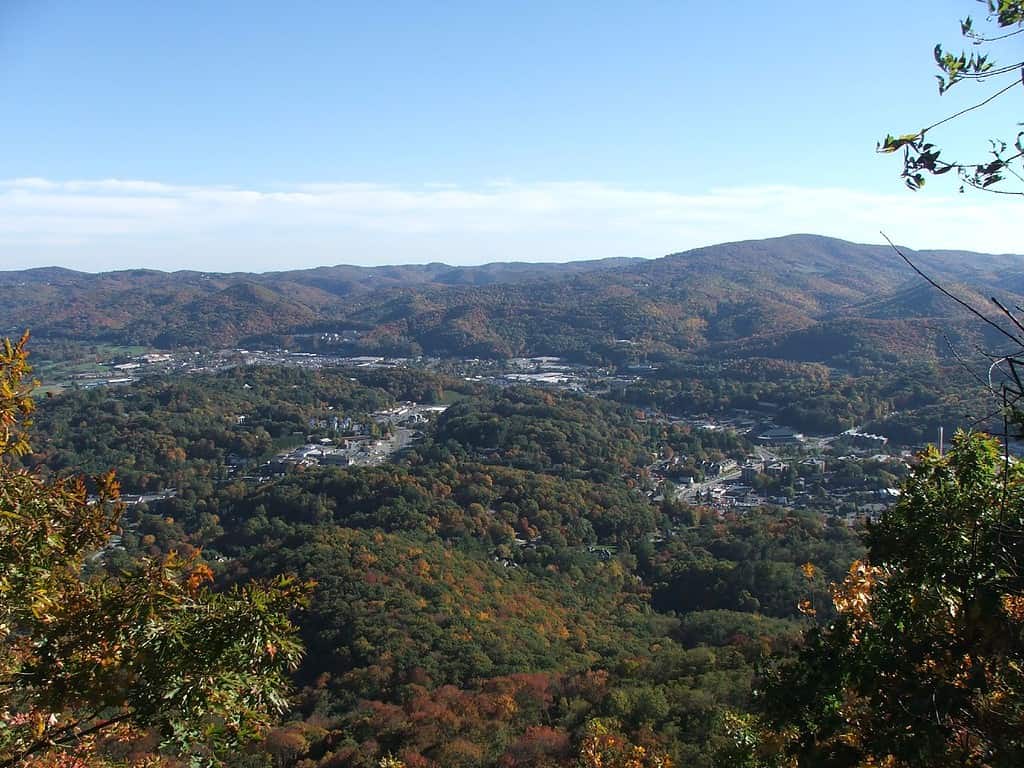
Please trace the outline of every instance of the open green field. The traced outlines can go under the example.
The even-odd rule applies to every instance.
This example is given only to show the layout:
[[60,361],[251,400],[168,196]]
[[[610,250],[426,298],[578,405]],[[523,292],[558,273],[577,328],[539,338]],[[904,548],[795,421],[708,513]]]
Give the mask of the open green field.
[[134,345],[94,344],[63,344],[58,347],[42,344],[35,346],[30,359],[35,377],[43,384],[39,394],[44,393],[46,387],[63,387],[70,383],[74,376],[85,374],[101,374],[112,373],[110,366],[152,351],[149,347]]

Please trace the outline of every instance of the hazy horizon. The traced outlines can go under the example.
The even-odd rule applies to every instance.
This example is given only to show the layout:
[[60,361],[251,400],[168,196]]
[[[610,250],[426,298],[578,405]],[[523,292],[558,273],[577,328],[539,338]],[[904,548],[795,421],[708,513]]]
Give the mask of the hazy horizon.
[[[823,233],[805,232],[794,232],[786,234],[762,238],[748,238],[703,244],[684,249],[679,249],[655,255],[644,255],[621,257],[613,256],[589,259],[545,260],[498,260],[475,263],[455,264],[443,261],[395,262],[368,265],[342,262],[318,264],[306,267],[288,266],[258,270],[252,269],[228,270],[183,268],[179,269],[163,269],[155,267],[137,266],[97,270],[71,268],[57,264],[44,264],[32,267],[0,269],[0,273],[48,269],[64,269],[78,273],[94,275],[130,271],[149,271],[170,274],[181,272],[228,275],[235,274],[252,274],[263,275],[301,270],[341,268],[378,269],[436,266],[455,268],[467,268],[509,265],[527,266],[554,265],[618,260],[627,261],[652,261],[709,247],[741,243],[804,237],[820,238],[850,243],[857,246],[890,247],[883,239],[878,242],[857,242]],[[914,252],[956,252],[965,251],[981,256],[1017,256],[1024,259],[1024,252],[1012,251],[982,251],[966,248],[921,248],[905,243],[897,242],[895,247]]]
[[[29,2],[0,3],[0,75],[4,80],[0,142],[8,151],[0,187],[0,255],[7,270],[52,265],[90,271],[135,268],[260,271],[341,263],[361,265],[442,262],[460,265],[516,260],[561,261],[614,257],[646,257],[716,243],[814,230],[857,242],[879,241],[878,231],[913,247],[1002,252],[1019,250],[1019,203],[987,195],[959,195],[953,178],[936,179],[916,194],[902,187],[899,157],[875,154],[875,143],[887,133],[906,133],[964,107],[976,95],[962,88],[940,98],[934,86],[933,43],[960,44],[958,1],[912,0],[903,4],[808,7],[791,0],[753,7],[657,2],[596,8],[591,4],[526,2],[512,8],[456,2],[438,10],[407,2],[369,8],[352,3],[203,3],[192,0],[146,9],[124,0]],[[977,136],[1017,121],[1012,102],[995,104],[941,128],[941,144],[952,155],[977,149]]]

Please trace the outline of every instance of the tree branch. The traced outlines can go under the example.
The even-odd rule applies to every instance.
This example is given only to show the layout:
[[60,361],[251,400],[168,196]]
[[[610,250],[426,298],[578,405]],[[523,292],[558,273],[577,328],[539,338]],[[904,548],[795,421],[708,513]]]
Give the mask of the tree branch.
[[13,768],[30,756],[55,746],[65,746],[76,742],[87,736],[127,719],[131,716],[130,713],[124,713],[104,721],[97,723],[81,732],[66,735],[54,740],[37,741],[28,748],[6,760],[0,763],[0,768]]
[[[997,98],[1010,90],[1020,84],[1017,80],[993,94],[984,100],[972,106],[968,107],[933,124],[921,130],[919,134],[923,137],[925,133],[945,123],[955,119],[974,110],[986,105]],[[991,73],[991,76],[998,73]],[[1014,65],[1015,68],[1020,65]]]
[[1024,347],[1024,339],[1016,336],[986,316],[967,302],[961,299],[946,289],[925,273],[898,248],[884,232],[879,232],[894,251],[923,279],[943,294],[952,299],[987,324],[1012,341],[1019,347]]

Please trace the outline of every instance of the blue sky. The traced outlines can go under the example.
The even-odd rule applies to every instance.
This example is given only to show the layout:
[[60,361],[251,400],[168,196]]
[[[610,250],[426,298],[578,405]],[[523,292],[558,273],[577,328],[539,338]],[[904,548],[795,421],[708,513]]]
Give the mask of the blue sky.
[[[901,190],[896,159],[874,155],[874,142],[888,131],[910,130],[967,104],[980,90],[937,98],[930,55],[934,42],[958,43],[958,18],[981,9],[967,0],[842,3],[543,2],[501,3],[189,2],[163,3],[0,0],[0,269],[57,264],[91,270],[136,266],[260,270],[329,263],[478,262],[657,255],[713,242],[807,231],[877,242],[879,228],[910,246],[1019,251],[1018,203],[955,194],[951,182],[915,194]],[[1017,100],[951,129],[945,136],[954,147],[1013,126]]]

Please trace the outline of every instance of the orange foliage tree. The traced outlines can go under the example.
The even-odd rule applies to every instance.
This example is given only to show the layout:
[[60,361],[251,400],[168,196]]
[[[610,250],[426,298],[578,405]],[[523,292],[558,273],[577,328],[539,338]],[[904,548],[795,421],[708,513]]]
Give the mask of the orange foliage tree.
[[123,512],[113,472],[94,479],[96,494],[90,498],[82,478],[51,481],[12,466],[9,457],[27,452],[32,405],[25,335],[16,344],[5,339],[0,354],[0,768],[35,765],[86,765],[104,762],[104,749],[115,742],[135,739],[144,733],[159,738],[159,751],[184,755],[195,764],[217,764],[227,752],[268,725],[273,714],[285,709],[288,673],[297,665],[302,651],[287,613],[305,600],[306,586],[284,577],[270,583],[252,583],[221,594],[210,589],[213,572],[196,557],[138,561],[128,574],[108,575],[101,565]]
[[994,768],[1024,765],[1024,464],[1008,460],[998,443],[983,436],[958,433],[947,456],[929,448],[904,486],[900,502],[869,530],[869,561],[855,562],[843,584],[833,589],[836,620],[807,632],[801,652],[770,675],[763,693],[762,718],[731,715],[725,724],[731,737],[721,763],[736,766],[889,766],[893,768],[955,765]]

